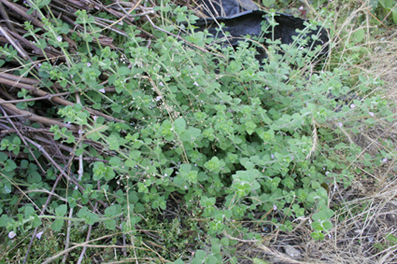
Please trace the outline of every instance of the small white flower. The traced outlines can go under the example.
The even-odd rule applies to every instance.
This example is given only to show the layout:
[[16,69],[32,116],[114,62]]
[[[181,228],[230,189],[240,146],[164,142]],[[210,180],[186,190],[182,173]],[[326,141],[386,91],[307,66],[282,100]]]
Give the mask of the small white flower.
[[271,153],[271,157],[273,160],[275,156],[272,154]]
[[338,126],[341,127],[344,125],[342,123],[338,123]]
[[330,172],[328,171],[324,174],[328,175]]
[[385,157],[382,161],[383,163],[384,161],[384,163],[388,161],[387,157],[386,159]]
[[87,65],[87,67],[90,67],[91,65],[92,64],[88,62]]
[[299,10],[303,10],[304,8],[305,7],[301,6],[300,5]]
[[60,36],[57,37],[58,42],[61,42],[62,41],[62,37]]
[[277,210],[277,206],[275,205],[273,205],[273,210],[276,211]]
[[9,232],[8,236],[11,240],[12,239],[16,236],[16,233],[13,231],[12,231],[10,232]]
[[105,93],[105,89],[103,88],[99,90],[101,93]]
[[159,101],[163,98],[161,96],[157,96],[155,100],[158,101]]
[[163,86],[165,85],[161,82],[159,82],[160,87],[161,86]]
[[265,87],[265,90],[269,90],[269,87]]
[[36,234],[37,239],[39,239],[40,240],[43,233],[43,231],[40,232]]
[[351,104],[350,108],[352,108],[352,109],[356,107],[355,104]]
[[200,85],[195,81],[193,85],[198,86]]
[[374,113],[373,112],[369,112],[369,115],[373,117],[374,115]]

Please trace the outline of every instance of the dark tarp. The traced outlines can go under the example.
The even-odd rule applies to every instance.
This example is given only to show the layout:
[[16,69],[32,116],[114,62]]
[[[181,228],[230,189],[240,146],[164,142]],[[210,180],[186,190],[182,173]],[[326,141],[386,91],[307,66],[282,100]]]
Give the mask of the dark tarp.
[[[201,19],[194,24],[197,28],[196,31],[204,31],[206,28],[215,38],[215,40],[220,40],[223,45],[232,45],[234,48],[242,38],[248,35],[257,37],[260,36],[266,39],[280,40],[282,44],[289,44],[294,43],[293,36],[298,36],[296,29],[303,30],[307,27],[303,24],[306,20],[289,15],[283,14],[277,14],[274,18],[278,25],[273,28],[269,27],[268,32],[262,32],[262,21],[269,19],[266,12],[258,10],[256,5],[250,0],[198,0],[204,14],[210,17]],[[314,42],[312,40],[308,42],[307,47],[315,47],[318,45],[324,46],[320,54],[325,54],[328,50],[327,44],[329,40],[328,33],[324,28],[317,27],[315,30],[305,30],[304,38],[314,35],[318,36],[319,39]],[[259,58],[265,58],[264,50],[258,50],[260,54]],[[222,30],[218,30],[221,23],[225,25]],[[224,32],[230,33],[226,40]]]

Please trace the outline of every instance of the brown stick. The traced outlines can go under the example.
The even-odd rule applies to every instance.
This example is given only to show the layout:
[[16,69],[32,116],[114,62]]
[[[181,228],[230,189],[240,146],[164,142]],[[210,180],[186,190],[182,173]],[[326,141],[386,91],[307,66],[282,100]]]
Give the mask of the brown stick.
[[7,1],[8,0],[0,0],[0,2],[7,6],[10,9],[20,15],[28,21],[31,21],[33,25],[37,26],[41,28],[44,28],[44,26],[39,20],[32,16],[27,14],[28,13],[28,9],[21,6],[15,3]]
[[[21,115],[26,115],[29,120],[33,122],[39,122],[48,125],[57,125],[60,127],[65,127],[71,130],[77,130],[77,128],[73,125],[64,123],[50,118],[39,116],[37,115],[24,110],[18,109],[15,105],[11,104],[4,100],[0,98],[0,101],[3,105],[7,110],[11,110],[14,113]],[[1,102],[6,102],[4,103]]]

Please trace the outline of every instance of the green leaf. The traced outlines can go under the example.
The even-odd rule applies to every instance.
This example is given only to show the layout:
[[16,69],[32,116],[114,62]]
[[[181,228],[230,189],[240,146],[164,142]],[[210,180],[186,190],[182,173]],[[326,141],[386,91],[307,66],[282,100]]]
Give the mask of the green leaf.
[[322,225],[324,229],[324,230],[328,230],[332,228],[333,226],[331,222],[329,221],[325,221],[321,223],[323,224]]
[[311,235],[312,238],[318,241],[321,240],[325,239],[324,238],[324,234],[320,232],[312,232]]
[[116,167],[120,166],[121,162],[120,158],[116,157],[112,157],[109,161],[109,164],[114,167]]
[[67,210],[67,206],[66,204],[62,204],[55,208],[55,214],[58,216],[64,216],[66,214]]
[[116,221],[114,219],[110,219],[103,222],[103,223],[106,229],[111,230],[115,230],[116,228]]
[[24,212],[24,216],[25,218],[29,218],[30,216],[35,215],[35,211],[33,207],[29,205],[30,206],[26,206]]
[[213,157],[212,159],[204,164],[204,167],[211,171],[215,171],[220,169],[220,162],[218,158],[217,157]]
[[268,264],[271,263],[257,258],[256,258],[253,259],[253,264]]
[[213,206],[215,204],[216,200],[214,197],[208,198],[207,196],[203,196],[202,195],[201,200],[200,202],[201,206],[206,207]]
[[123,76],[127,75],[132,71],[127,67],[122,67],[118,68],[117,72],[118,74]]
[[5,227],[9,224],[8,223],[12,221],[12,219],[5,214],[3,214],[0,218],[0,227]]
[[184,119],[183,118],[179,118],[175,120],[173,126],[174,124],[175,130],[178,134],[179,134],[186,130],[186,123]]
[[314,230],[317,231],[323,231],[324,229],[321,223],[322,222],[313,222],[311,225]]
[[262,0],[263,5],[268,8],[273,6],[275,4],[275,0]]
[[140,157],[141,153],[140,151],[136,150],[132,150],[129,155],[130,158],[134,160],[136,160]]
[[206,256],[206,252],[202,250],[197,250],[195,254],[194,260],[197,261],[202,261],[204,260]]
[[115,173],[111,167],[107,166],[105,172],[104,176],[105,180],[109,181],[113,179],[114,178],[116,174]]
[[392,11],[392,17],[395,24],[397,24],[397,8],[394,8]]
[[36,215],[34,215],[33,226],[35,228],[41,225],[42,223],[41,219]]
[[99,216],[89,211],[88,211],[87,207],[84,207],[80,209],[77,215],[78,217],[86,219],[85,220],[85,221],[88,225],[92,225],[98,221],[99,220]]
[[353,33],[353,43],[355,44],[361,42],[363,40],[365,36],[365,32],[363,28],[358,29],[357,31]]
[[212,253],[216,254],[220,253],[221,248],[220,245],[221,245],[219,239],[215,238],[212,238],[211,241],[211,245],[212,243],[211,249]]
[[15,169],[17,168],[17,166],[15,162],[11,160],[7,160],[4,166],[4,171],[8,172],[12,172],[16,170]]
[[117,214],[118,212],[119,214],[118,206],[116,205],[113,205],[109,206],[109,207],[105,209],[105,216],[113,216]]
[[224,236],[221,240],[221,243],[225,246],[229,246],[229,238],[225,237]]
[[120,148],[119,141],[119,137],[114,134],[113,134],[109,136],[107,140],[109,144],[109,149],[112,150],[118,150]]
[[64,220],[62,219],[58,219],[56,220],[52,223],[51,228],[56,232],[60,232],[62,229],[63,223],[64,225]]

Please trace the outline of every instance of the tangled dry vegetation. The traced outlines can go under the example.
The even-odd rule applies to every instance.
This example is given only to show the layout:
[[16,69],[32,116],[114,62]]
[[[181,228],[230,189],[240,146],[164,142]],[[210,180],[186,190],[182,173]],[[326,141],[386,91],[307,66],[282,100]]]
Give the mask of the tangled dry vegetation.
[[[332,206],[339,209],[334,217],[334,227],[324,241],[314,241],[311,237],[310,218],[295,219],[297,224],[292,232],[285,233],[278,230],[263,234],[263,240],[256,244],[242,239],[236,246],[241,263],[252,263],[252,259],[268,259],[273,263],[397,263],[397,242],[396,238],[397,214],[397,192],[396,157],[385,162],[372,174],[358,167],[354,184],[347,188],[337,183],[329,186],[329,199]],[[78,127],[48,116],[47,110],[56,105],[75,105],[69,98],[70,92],[65,92],[62,86],[54,84],[50,87],[42,87],[40,77],[16,75],[15,71],[21,73],[20,61],[14,59],[6,62],[0,69],[0,136],[17,133],[26,145],[31,144],[37,147],[50,163],[61,172],[60,177],[64,177],[84,190],[74,178],[68,176],[69,172],[57,164],[72,164],[76,159],[73,148],[69,147],[54,139],[50,126],[55,125],[74,131],[74,137],[79,138]],[[152,8],[145,7],[145,1],[129,2],[115,1],[106,5],[99,1],[52,0],[49,5],[54,15],[74,27],[67,33],[62,35],[63,41],[68,43],[69,54],[75,54],[77,45],[69,36],[85,31],[80,24],[75,23],[77,10],[83,9],[90,13],[95,20],[95,25],[103,29],[101,34],[96,40],[100,46],[117,50],[116,37],[128,35],[114,25],[125,23],[133,25],[140,29],[142,37],[155,42],[153,35],[141,29],[141,25],[152,22],[156,15]],[[0,0],[0,10],[2,19],[0,23],[0,46],[8,45],[13,47],[32,69],[39,69],[41,61],[50,61],[54,64],[68,63],[61,48],[45,48],[44,53],[32,43],[32,38],[24,28],[23,23],[29,20],[34,27],[38,36],[43,33],[42,17],[35,13],[29,13],[23,1]],[[393,105],[397,99],[397,46],[395,29],[390,29],[376,37],[370,36],[373,29],[369,23],[360,26],[368,35],[368,40],[359,45],[369,51],[370,56],[365,56],[360,64],[352,65],[352,71],[366,71],[383,79],[382,94],[390,100],[390,106],[396,111]],[[363,153],[356,159],[364,159],[364,153],[395,150],[397,132],[396,121],[390,123],[380,119],[378,125],[374,128],[363,130],[360,136],[351,138],[346,134],[346,141],[350,140],[362,147]],[[347,30],[353,33],[358,28],[353,28],[355,15],[360,12],[368,16],[367,23],[372,16],[364,5],[356,5],[344,24],[337,27],[333,41],[337,44],[343,41],[338,33]],[[115,119],[102,111],[85,107],[90,114],[103,117],[111,122]],[[94,15],[97,11],[107,12],[117,18],[114,22]],[[22,110],[15,105],[32,101],[41,101],[32,108]],[[84,140],[84,144],[91,144],[100,154],[104,147],[89,140]],[[6,153],[13,159],[27,158],[28,153],[19,153],[17,157],[11,152]],[[17,94],[26,90],[32,98],[18,99]],[[386,138],[395,145],[391,147],[383,144]],[[349,50],[338,51],[335,47],[335,52],[347,53]],[[255,224],[249,223],[248,228],[255,228]],[[149,0],[151,7],[157,4]],[[27,120],[36,126],[28,126]],[[108,87],[106,92],[115,91]],[[137,15],[131,15],[132,11],[136,11]],[[347,63],[342,60],[338,63]]]

